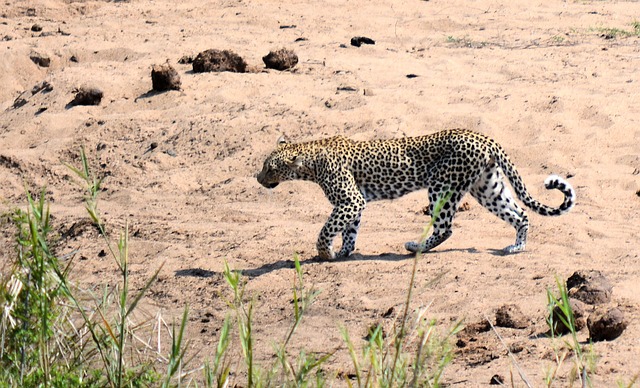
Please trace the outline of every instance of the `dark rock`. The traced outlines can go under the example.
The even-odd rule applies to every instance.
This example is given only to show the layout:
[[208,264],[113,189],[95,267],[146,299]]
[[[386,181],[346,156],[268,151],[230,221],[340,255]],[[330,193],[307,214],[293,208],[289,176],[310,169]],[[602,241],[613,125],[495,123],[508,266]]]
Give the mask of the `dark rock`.
[[529,322],[528,318],[524,315],[518,306],[514,304],[508,304],[500,307],[496,312],[496,326],[502,327],[519,329],[523,329],[529,326]]
[[242,58],[233,52],[226,50],[221,51],[215,49],[211,49],[199,53],[193,61],[193,71],[197,73],[202,72],[223,72],[225,71],[242,73],[246,72],[247,64]]
[[394,314],[395,310],[393,306],[392,306],[388,308],[382,315],[383,318],[388,318]]
[[31,28],[31,31],[35,32],[39,32],[42,31],[43,27],[38,24],[33,24]]
[[351,45],[356,47],[360,47],[362,44],[366,44],[375,45],[375,41],[372,39],[367,37],[357,36],[359,37],[355,37],[351,38]]
[[68,105],[68,107],[79,105],[99,105],[103,96],[103,92],[96,88],[87,88],[83,87],[77,90],[74,98]]
[[193,56],[187,55],[183,55],[178,61],[179,64],[192,64],[194,59],[193,60]]
[[37,65],[41,67],[49,67],[51,62],[51,60],[48,56],[37,53],[33,53],[30,55],[30,59]]
[[296,54],[291,50],[285,48],[276,51],[272,51],[262,58],[263,62],[264,62],[266,67],[272,69],[280,70],[280,71],[289,69],[295,66],[298,62],[298,58]]
[[628,324],[621,310],[617,308],[612,308],[598,307],[588,318],[587,322],[590,338],[593,342],[606,340],[609,341],[619,337],[626,328]]
[[514,342],[516,343],[512,343],[509,347],[509,351],[512,353],[515,354],[522,352],[525,348],[525,343],[523,342]]
[[42,81],[34,86],[31,91],[32,95],[34,95],[40,92],[49,92],[53,90],[53,86],[48,82],[46,81]]
[[[569,299],[569,303],[572,310],[575,323],[574,324],[576,332],[582,330],[586,326],[584,305],[581,301],[574,299]],[[566,319],[565,315],[557,305],[553,310],[553,323],[555,328],[554,331],[555,335],[563,335],[569,333],[569,328],[563,323],[561,318]]]
[[570,297],[577,299],[588,304],[602,304],[607,303],[611,300],[612,286],[611,284],[600,271],[577,271],[566,280],[567,288]]
[[154,91],[180,90],[181,86],[181,82],[180,77],[176,70],[172,66],[167,63],[159,65],[153,65],[151,73],[152,83],[152,87]]
[[504,385],[504,382],[505,380],[503,376],[496,374],[492,376],[489,384],[492,385]]
[[23,95],[24,93],[22,94],[14,100],[12,107],[13,109],[17,109],[27,104],[27,99],[25,99]]

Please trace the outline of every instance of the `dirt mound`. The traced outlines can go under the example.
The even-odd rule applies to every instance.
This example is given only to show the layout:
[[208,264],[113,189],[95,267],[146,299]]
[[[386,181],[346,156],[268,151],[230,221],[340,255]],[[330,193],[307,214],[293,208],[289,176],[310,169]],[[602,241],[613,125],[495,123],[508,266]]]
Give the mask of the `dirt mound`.
[[298,62],[298,56],[291,50],[284,48],[276,51],[272,51],[262,58],[263,62],[264,62],[266,67],[272,69],[281,70],[279,71],[287,70],[294,67]]
[[193,61],[192,64],[194,72],[230,72],[245,73],[247,66],[247,64],[242,57],[231,51],[225,50],[210,49],[199,53]]

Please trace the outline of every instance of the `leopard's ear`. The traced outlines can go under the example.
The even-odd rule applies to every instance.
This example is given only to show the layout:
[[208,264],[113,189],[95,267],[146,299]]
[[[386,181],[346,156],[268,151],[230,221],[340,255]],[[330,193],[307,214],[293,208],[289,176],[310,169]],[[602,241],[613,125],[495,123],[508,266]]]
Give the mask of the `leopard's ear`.
[[279,146],[284,144],[288,144],[289,142],[285,135],[282,135],[278,138],[277,142],[278,147]]
[[294,170],[297,169],[301,168],[303,165],[303,159],[301,156],[297,156],[289,160],[287,160],[287,166]]

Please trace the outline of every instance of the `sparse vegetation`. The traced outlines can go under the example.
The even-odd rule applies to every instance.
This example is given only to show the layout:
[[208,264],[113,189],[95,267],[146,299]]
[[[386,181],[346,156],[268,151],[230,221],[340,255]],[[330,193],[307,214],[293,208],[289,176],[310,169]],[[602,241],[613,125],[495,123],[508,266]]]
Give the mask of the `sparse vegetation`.
[[[591,375],[595,370],[596,363],[598,358],[590,344],[586,353],[583,349],[577,337],[576,320],[570,302],[566,285],[557,278],[556,281],[559,297],[555,296],[553,291],[547,289],[547,297],[548,303],[547,307],[548,313],[547,323],[549,327],[549,332],[554,342],[554,352],[555,364],[546,372],[545,381],[546,386],[551,387],[557,378],[558,372],[568,357],[572,357],[573,363],[568,379],[571,386],[579,381],[582,386],[592,386]],[[558,324],[561,324],[568,329],[568,335],[570,339],[562,341],[563,346],[559,346],[555,343]]]
[[485,47],[489,45],[489,42],[472,40],[469,36],[465,36],[461,38],[452,36],[448,36],[446,39],[446,42],[453,45],[457,47],[476,48],[476,49]]
[[[440,387],[442,374],[453,358],[452,339],[462,328],[462,322],[458,320],[443,336],[436,327],[436,322],[425,317],[428,307],[415,310],[415,319],[410,320],[410,309],[417,265],[423,253],[419,252],[414,257],[407,294],[402,313],[396,321],[391,336],[385,336],[382,326],[378,325],[370,330],[367,340],[359,357],[346,329],[342,329],[343,338],[348,348],[355,372],[357,387],[384,387],[401,386]],[[436,203],[430,223],[426,226],[419,241],[423,243],[431,229],[436,217],[451,194]],[[413,355],[409,351],[410,345],[416,346]],[[348,385],[352,387],[352,382],[347,380]]]
[[[129,290],[129,233],[127,227],[121,234],[115,249],[102,224],[97,206],[97,196],[101,180],[95,178],[90,172],[84,151],[81,151],[82,168],[72,168],[87,189],[86,206],[91,218],[98,227],[120,272],[120,283],[112,288],[106,287],[100,296],[72,285],[68,279],[74,257],[68,257],[64,268],[51,247],[53,241],[51,221],[45,189],[36,198],[27,191],[27,210],[15,210],[10,218],[16,227],[16,256],[9,269],[2,274],[0,300],[3,310],[0,328],[2,339],[0,380],[4,386],[41,386],[48,387],[79,386],[140,387],[157,385],[164,378],[156,369],[155,361],[163,356],[142,339],[154,330],[149,320],[138,320],[135,313],[139,302],[155,280],[160,267],[134,296]],[[182,342],[187,310],[177,331],[173,330],[171,352],[166,359],[169,368],[164,379],[166,387],[176,379],[185,349]],[[163,328],[159,325],[154,328],[158,331]]]
[[640,37],[640,21],[633,21],[630,25],[632,29],[631,30],[618,28],[606,27],[596,27],[591,29],[591,31],[597,33],[602,37],[606,39],[611,39],[624,38],[633,36]]

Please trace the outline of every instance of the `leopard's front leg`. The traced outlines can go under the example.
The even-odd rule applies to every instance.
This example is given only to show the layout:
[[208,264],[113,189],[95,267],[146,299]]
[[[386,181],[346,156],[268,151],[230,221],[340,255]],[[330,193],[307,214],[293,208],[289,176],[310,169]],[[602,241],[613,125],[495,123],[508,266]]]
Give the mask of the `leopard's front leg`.
[[361,215],[360,213],[356,219],[342,231],[342,246],[340,251],[338,252],[337,257],[348,257],[353,252],[355,248],[355,244],[360,224],[360,219]]
[[317,243],[317,248],[319,256],[323,259],[334,259],[336,255],[333,249],[333,241],[339,233],[343,233],[343,247],[337,256],[348,256],[353,250],[357,233],[361,213],[365,205],[364,200],[360,201],[345,204],[341,204],[335,207],[326,223],[320,233]]
[[333,241],[338,233],[343,233],[343,237],[347,237],[343,244],[343,248],[338,255],[348,255],[353,250],[361,213],[365,207],[366,202],[356,183],[352,173],[343,166],[336,165],[336,158],[340,159],[340,155],[327,155],[318,161],[318,166],[322,172],[318,174],[319,183],[328,199],[335,207],[320,233],[317,243],[317,248],[319,256],[324,259],[333,259],[337,256],[333,250]]

